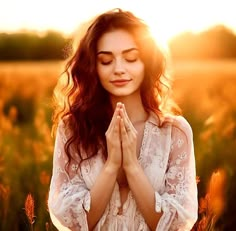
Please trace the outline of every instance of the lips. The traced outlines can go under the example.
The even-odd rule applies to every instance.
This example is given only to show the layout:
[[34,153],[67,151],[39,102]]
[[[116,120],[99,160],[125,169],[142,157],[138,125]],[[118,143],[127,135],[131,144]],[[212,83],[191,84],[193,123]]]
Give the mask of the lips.
[[127,84],[132,80],[130,79],[118,79],[120,80],[116,80],[110,81],[113,85],[118,86],[123,86]]

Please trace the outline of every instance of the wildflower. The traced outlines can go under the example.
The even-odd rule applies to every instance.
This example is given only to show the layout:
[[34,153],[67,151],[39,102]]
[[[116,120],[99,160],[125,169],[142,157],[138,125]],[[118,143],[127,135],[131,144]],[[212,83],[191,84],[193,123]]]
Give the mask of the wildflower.
[[216,222],[219,218],[223,212],[225,206],[224,203],[225,191],[226,175],[224,170],[220,169],[215,172],[211,175],[211,178],[209,183],[207,192],[204,198],[201,198],[200,201],[199,214],[203,215],[202,216],[202,217],[198,224],[198,231],[207,230],[211,231],[215,230],[215,226]]
[[28,194],[26,199],[25,202],[25,212],[29,222],[31,226],[33,225],[35,221],[34,206],[34,200],[31,194]]

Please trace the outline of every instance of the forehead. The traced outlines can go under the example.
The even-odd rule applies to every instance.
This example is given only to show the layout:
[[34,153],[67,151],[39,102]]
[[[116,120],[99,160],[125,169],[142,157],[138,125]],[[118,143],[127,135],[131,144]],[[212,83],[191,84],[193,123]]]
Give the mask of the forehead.
[[98,41],[97,48],[98,52],[101,51],[120,51],[132,48],[137,48],[137,45],[132,34],[124,30],[120,29],[118,30],[116,30],[104,33]]

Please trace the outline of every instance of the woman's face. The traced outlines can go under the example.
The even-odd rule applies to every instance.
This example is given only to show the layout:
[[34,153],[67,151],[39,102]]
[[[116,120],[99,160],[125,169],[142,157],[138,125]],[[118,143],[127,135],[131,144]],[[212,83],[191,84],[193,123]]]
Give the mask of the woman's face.
[[99,40],[97,46],[97,69],[100,81],[103,87],[111,96],[120,97],[128,96],[134,94],[140,93],[140,87],[142,82],[144,78],[144,64],[140,58],[140,53],[132,35],[124,30],[121,29],[105,33]]

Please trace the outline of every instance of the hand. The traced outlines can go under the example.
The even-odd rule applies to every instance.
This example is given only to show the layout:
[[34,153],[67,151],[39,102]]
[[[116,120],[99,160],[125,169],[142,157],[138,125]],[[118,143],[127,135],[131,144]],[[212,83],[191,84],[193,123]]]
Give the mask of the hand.
[[122,165],[122,154],[121,147],[120,128],[120,122],[121,120],[120,111],[122,104],[118,102],[111,121],[107,131],[106,132],[105,136],[106,136],[107,149],[108,155],[107,164],[111,166],[114,170],[118,172],[119,169]]
[[126,111],[124,104],[123,103],[120,110],[120,114],[121,118],[120,120],[121,140],[121,144],[123,160],[123,163],[122,163],[124,170],[126,170],[131,167],[139,163],[138,162],[138,161],[136,153],[137,139],[137,132],[129,118]]

